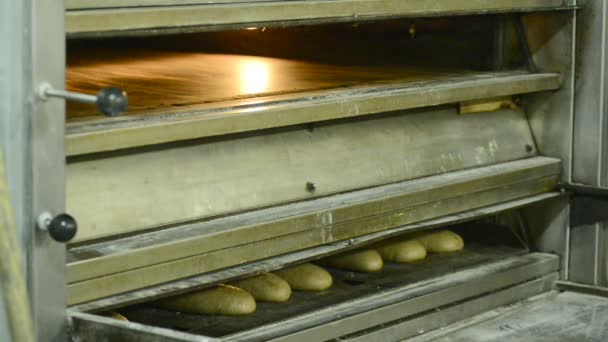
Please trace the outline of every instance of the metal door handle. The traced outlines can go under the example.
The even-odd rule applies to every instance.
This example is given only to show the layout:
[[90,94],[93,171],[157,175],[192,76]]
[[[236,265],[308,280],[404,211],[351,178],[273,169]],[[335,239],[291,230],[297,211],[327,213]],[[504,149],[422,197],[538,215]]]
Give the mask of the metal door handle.
[[118,88],[113,87],[103,88],[95,95],[73,92],[68,91],[61,89],[54,89],[50,84],[46,83],[39,86],[39,95],[42,99],[46,99],[50,97],[54,97],[63,98],[67,100],[85,103],[95,105],[98,111],[105,116],[110,117],[118,116],[126,110],[128,103],[126,92]]
[[48,212],[44,212],[38,217],[37,224],[39,229],[47,231],[54,240],[60,242],[69,242],[76,234],[78,229],[76,220],[70,215],[64,213],[54,216]]

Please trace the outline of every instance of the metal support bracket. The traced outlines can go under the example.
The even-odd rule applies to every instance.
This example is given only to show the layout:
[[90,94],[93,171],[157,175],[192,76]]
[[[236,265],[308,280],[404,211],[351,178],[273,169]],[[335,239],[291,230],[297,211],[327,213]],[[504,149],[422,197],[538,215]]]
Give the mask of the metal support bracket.
[[534,73],[538,72],[538,69],[533,59],[532,54],[530,50],[529,43],[526,34],[522,16],[521,14],[517,14],[512,16],[513,24],[515,28],[519,45],[519,47],[524,59],[524,61],[529,72]]
[[608,188],[593,187],[579,184],[565,183],[558,183],[557,188],[563,192],[567,192],[571,194],[570,225],[572,227],[595,224],[595,223],[608,221]]
[[590,285],[560,280],[555,282],[555,286],[561,291],[571,291],[581,293],[608,298],[608,289],[604,287]]

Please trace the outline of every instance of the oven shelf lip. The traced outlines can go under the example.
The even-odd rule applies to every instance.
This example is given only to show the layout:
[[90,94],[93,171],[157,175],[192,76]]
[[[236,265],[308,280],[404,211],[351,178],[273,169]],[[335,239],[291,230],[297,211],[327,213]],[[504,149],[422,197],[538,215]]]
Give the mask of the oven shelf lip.
[[[141,297],[141,293],[148,293],[144,297],[151,297],[147,291],[159,291],[163,293],[170,291],[182,291],[192,287],[199,287],[223,281],[229,278],[241,277],[283,267],[303,260],[316,258],[343,250],[371,243],[377,240],[401,233],[464,221],[519,207],[560,196],[559,192],[550,192],[559,168],[559,162],[555,159],[543,157],[542,156],[469,170],[459,171],[444,175],[434,176],[412,181],[408,181],[403,184],[406,188],[402,189],[400,184],[390,185],[379,188],[394,187],[393,192],[387,193],[387,189],[376,189],[383,194],[389,194],[375,200],[373,196],[362,203],[359,194],[353,194],[354,203],[376,207],[378,203],[384,203],[390,200],[399,202],[406,196],[420,194],[416,192],[410,193],[419,187],[425,189],[436,182],[450,184],[465,184],[468,188],[478,183],[477,187],[468,191],[478,191],[467,195],[463,194],[443,200],[438,198],[439,202],[432,202],[408,209],[402,209],[406,212],[411,212],[415,217],[407,220],[408,215],[404,216],[404,226],[394,225],[381,228],[350,233],[343,238],[340,232],[336,231],[332,233],[339,235],[316,248],[307,249],[302,252],[288,251],[281,257],[281,253],[265,256],[270,258],[247,264],[242,267],[238,266],[215,271],[211,267],[208,273],[181,281],[170,283],[169,287],[162,285],[147,284],[147,289],[142,285],[138,290],[134,288],[117,290],[100,297],[109,296],[120,303],[136,301]],[[183,257],[195,254],[192,258],[198,258],[203,256],[208,260],[210,254],[199,254],[211,251],[220,247],[215,245],[211,246],[202,242],[207,236],[197,236],[199,231],[206,232],[205,226],[193,225],[182,228],[150,233],[163,244],[141,245],[131,246],[133,242],[150,241],[150,237],[135,236],[125,238],[122,250],[118,241],[109,241],[87,246],[75,247],[85,253],[80,260],[73,258],[68,267],[70,283],[67,287],[75,292],[72,304],[84,303],[92,300],[94,304],[99,302],[99,298],[78,299],[83,290],[112,278],[120,278],[126,275],[145,272],[155,272],[158,267],[166,267],[182,261],[175,260],[175,252],[167,252],[163,255],[171,255],[173,259],[169,260],[156,260],[154,265],[147,267],[151,261],[150,257],[161,256],[158,251],[149,255],[148,250],[152,252],[161,248],[172,249],[180,243],[191,246],[178,248]],[[326,214],[338,217],[341,211],[332,212],[343,207],[347,210],[354,210],[352,206],[344,206],[350,203],[347,199],[338,196],[334,201],[341,206],[331,210]],[[422,213],[427,206],[433,206],[435,211],[440,210],[435,204],[444,202],[443,215],[435,212],[432,217]],[[238,216],[234,219],[249,221],[242,232],[246,233],[248,228],[255,229],[266,221],[254,226],[250,218]],[[397,215],[401,212],[383,212],[372,215],[372,220],[379,215],[389,218]],[[452,209],[448,202],[454,202],[463,203],[463,209]],[[347,217],[344,223],[334,222],[337,227],[348,223],[357,217]],[[498,196],[498,200],[489,201],[483,198],[485,193],[494,197]],[[216,258],[225,251],[233,251],[227,248],[232,244],[218,251]],[[416,220],[412,220],[416,217],[412,210],[418,210],[422,216]],[[130,260],[128,269],[124,268],[124,256]],[[235,239],[236,249],[241,249],[240,245],[245,242]],[[520,194],[515,188],[530,189],[524,194]],[[192,246],[205,247],[205,250],[194,251]],[[196,273],[190,273],[179,276],[183,279]],[[262,212],[261,217],[267,220],[268,213]],[[333,207],[323,203],[318,204],[324,208]],[[233,227],[236,223],[229,220],[228,227]],[[306,213],[310,211],[307,204],[304,208]],[[100,255],[90,260],[89,255]],[[362,190],[377,193],[374,189]],[[291,218],[297,221],[302,215]],[[138,260],[145,263],[133,265]],[[211,220],[210,224],[214,226],[218,224]],[[178,278],[173,277],[165,281],[171,281]],[[308,214],[318,216],[315,211]],[[290,207],[287,214],[292,215]],[[177,245],[170,243],[171,238]],[[401,194],[407,188],[409,192]],[[309,234],[307,230],[300,234]],[[512,189],[516,194],[509,194]],[[505,182],[510,178],[512,182]],[[446,190],[440,193],[449,193]],[[292,235],[286,237],[293,239]],[[409,184],[413,182],[419,185]],[[120,295],[121,291],[126,295]],[[462,176],[456,177],[457,173]],[[105,248],[106,244],[110,249]],[[165,235],[156,235],[160,233]]]
[[178,111],[152,113],[148,115],[125,117],[109,120],[97,120],[68,122],[66,129],[66,156],[73,156],[112,151],[173,142],[274,128],[397,111],[435,106],[491,98],[556,90],[560,88],[562,81],[561,74],[552,72],[530,74],[524,71],[472,73],[458,76],[448,76],[440,80],[383,84],[355,87],[344,90],[319,91],[218,103],[193,107]]
[[[478,168],[457,171],[358,190],[332,196],[226,216],[187,223],[161,230],[129,235],[106,241],[94,241],[73,246],[68,251],[68,283],[74,283],[135,268],[153,265],[223,249],[274,237],[286,236],[314,229],[338,226],[350,222],[357,222],[356,226],[361,225],[362,220],[384,215],[391,216],[402,210],[409,210],[457,198],[462,200],[465,195],[496,191],[506,187],[512,188],[519,184],[525,184],[558,176],[560,160],[546,157],[533,157]],[[466,213],[471,209],[473,215],[482,216],[476,209],[496,205],[502,209],[501,201],[508,207],[520,202],[514,198],[510,200],[494,201],[485,205],[476,205],[469,208],[431,217],[427,219],[454,214],[458,217],[474,218]],[[393,223],[392,227],[365,229],[346,238],[376,233],[382,236],[390,236],[390,228],[401,226]],[[403,219],[408,230],[415,230],[415,223],[428,221],[425,219]],[[335,233],[323,240],[327,244],[341,240]],[[546,195],[530,193],[522,199],[525,204],[527,198],[537,199],[534,195],[540,195],[544,199]],[[224,242],[215,240],[228,232],[230,238]],[[129,265],[116,261],[129,255]],[[163,249],[164,253],[145,254],[156,249]],[[313,219],[302,226],[297,223],[307,218]],[[262,231],[275,232],[267,236],[261,237]],[[99,266],[110,261],[111,266],[104,264],[103,271]],[[294,226],[288,231],[284,230],[284,226]],[[558,192],[548,192],[548,197]],[[439,188],[445,189],[440,193],[436,193]],[[258,234],[249,235],[254,229]],[[137,255],[146,257],[137,259]]]
[[72,0],[66,3],[65,28],[68,37],[143,35],[156,34],[166,32],[188,32],[235,29],[256,26],[283,26],[340,22],[350,22],[410,17],[449,16],[522,12],[570,10],[579,9],[565,0],[487,0],[477,1],[455,0],[413,1],[389,0],[322,0],[272,1],[223,0],[217,1],[191,1],[179,3],[175,0],[162,1],[156,0],[127,2],[115,0],[97,1],[93,0],[81,1]]
[[319,256],[359,247],[374,241],[406,232],[432,228],[449,224],[455,224],[490,215],[557,198],[564,195],[556,192],[552,192],[472,210],[462,213],[448,215],[438,218],[360,237],[347,241],[342,241],[284,255],[270,259],[258,261],[242,266],[238,266],[230,269],[217,271],[187,279],[175,281],[169,284],[163,284],[127,293],[112,296],[74,305],[69,308],[75,311],[88,312],[109,309],[141,302],[148,299],[152,299],[172,291],[178,291],[182,292],[190,289],[221,282],[220,279],[239,278],[247,277],[249,275],[272,271],[276,269],[312,259]]

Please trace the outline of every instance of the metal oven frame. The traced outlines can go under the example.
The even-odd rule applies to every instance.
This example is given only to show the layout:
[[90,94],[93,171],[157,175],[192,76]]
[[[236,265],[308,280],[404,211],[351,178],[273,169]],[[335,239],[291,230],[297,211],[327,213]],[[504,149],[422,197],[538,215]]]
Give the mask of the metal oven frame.
[[[103,1],[66,1],[67,13],[61,1],[37,0],[9,1],[0,1],[0,59],[0,138],[14,214],[25,262],[24,269],[26,274],[37,338],[42,341],[65,341],[68,337],[68,322],[66,318],[66,279],[65,270],[66,246],[52,240],[47,233],[36,228],[36,219],[42,212],[59,213],[65,211],[65,106],[61,100],[41,100],[37,93],[41,83],[49,83],[60,90],[65,82],[65,35],[84,36],[127,29],[136,34],[147,34],[159,28],[150,26],[148,17],[136,11],[117,11],[115,22],[96,19],[101,12],[94,8]],[[527,115],[540,154],[562,159],[561,190],[574,196],[559,196],[523,211],[528,220],[544,229],[532,232],[535,250],[555,253],[562,256],[559,285],[605,293],[608,281],[608,237],[604,207],[608,185],[608,112],[606,104],[606,48],[608,5],[600,0],[576,1],[561,1],[559,25],[546,42],[546,31],[539,25],[528,26],[527,36],[532,45],[536,44],[532,58],[538,67],[562,74],[561,90],[531,96]],[[271,20],[285,24],[292,20],[309,23],[349,21],[358,16],[363,20],[394,15],[399,10],[409,16],[438,15],[457,12],[470,13],[508,12],[533,3],[540,9],[557,1],[494,1],[491,9],[467,8],[472,1],[440,1],[435,13],[422,5],[398,7],[392,0],[382,0],[377,8],[371,10],[367,0],[340,0],[319,2],[318,13],[298,10],[313,1],[245,2],[239,7],[224,1],[209,7],[195,5],[178,8],[174,6],[158,7],[164,14],[162,27],[209,25],[223,29],[241,27]],[[201,11],[196,20],[188,23],[184,10]],[[0,340],[8,340],[5,329],[0,329]],[[151,0],[153,6],[172,2]],[[289,17],[280,17],[289,8]],[[4,320],[0,309],[0,327]]]

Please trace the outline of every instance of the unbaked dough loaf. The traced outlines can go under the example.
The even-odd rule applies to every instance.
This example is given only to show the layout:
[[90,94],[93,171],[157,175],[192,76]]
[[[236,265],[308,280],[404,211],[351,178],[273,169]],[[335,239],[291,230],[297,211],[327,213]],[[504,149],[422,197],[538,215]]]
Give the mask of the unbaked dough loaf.
[[451,231],[447,230],[443,230],[430,233],[422,234],[416,237],[417,240],[420,241],[427,251],[435,253],[440,253],[453,252],[462,250],[464,246],[464,242],[462,238],[457,234]]
[[231,284],[246,291],[252,295],[257,301],[274,302],[283,302],[288,300],[291,295],[291,288],[287,281],[277,275],[270,273],[266,273],[257,276],[239,281]]
[[322,291],[331,287],[333,280],[331,275],[324,268],[308,263],[307,263],[276,271],[275,274],[287,281],[292,289],[306,291]]
[[359,272],[375,272],[380,271],[383,267],[383,261],[381,256],[375,249],[367,249],[347,253],[330,257],[320,261],[322,264],[341,269]]
[[256,308],[256,303],[251,294],[239,288],[228,285],[219,285],[215,287],[159,300],[155,302],[158,307],[175,311],[197,314],[238,315],[246,315],[254,312]]
[[407,240],[391,240],[381,243],[376,246],[376,249],[380,254],[384,260],[400,263],[412,262],[424,259],[427,254],[426,248],[418,240],[412,239]]
[[107,317],[123,321],[127,321],[128,323],[128,319],[126,317],[119,313],[115,311],[109,311],[103,314],[103,315]]

